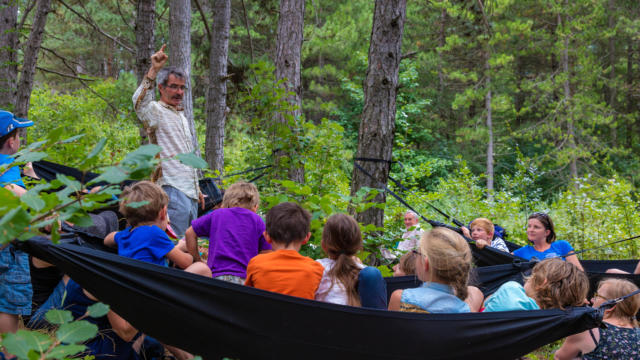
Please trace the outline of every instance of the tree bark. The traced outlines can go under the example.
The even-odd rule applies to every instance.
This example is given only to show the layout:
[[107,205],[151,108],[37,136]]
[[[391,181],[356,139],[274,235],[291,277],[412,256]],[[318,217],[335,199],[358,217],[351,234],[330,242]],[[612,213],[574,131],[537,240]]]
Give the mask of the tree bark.
[[47,16],[50,10],[51,0],[39,0],[37,7],[28,41],[24,48],[24,57],[22,69],[19,80],[17,90],[16,104],[14,112],[17,117],[27,117],[30,101],[30,95],[33,87],[33,83],[39,50],[41,45],[43,35]]
[[212,15],[213,22],[210,55],[209,78],[209,87],[207,95],[207,125],[205,150],[207,162],[212,170],[217,170],[221,175],[224,167],[224,148],[225,126],[227,110],[226,98],[227,94],[227,89],[226,82],[231,10],[231,0],[217,0],[212,2]]
[[[612,122],[613,127],[611,128],[612,144],[613,148],[617,147],[617,114],[616,107],[617,87],[615,83],[616,79],[615,67],[616,61],[616,57],[615,34],[612,34],[608,40],[608,47],[609,73],[608,96],[607,102],[612,112],[613,121]],[[616,24],[615,13],[615,0],[609,0],[608,5],[608,25],[610,31],[615,31]]]
[[140,84],[151,65],[150,57],[155,51],[154,37],[155,29],[155,14],[156,0],[138,0],[137,5],[135,29],[136,47],[136,57],[135,70],[138,82]]
[[[631,114],[635,111],[636,102],[634,101],[632,88],[633,84],[634,77],[633,66],[633,56],[634,52],[633,43],[633,39],[627,39],[627,52],[626,87],[627,91],[626,98],[627,113]],[[633,143],[633,132],[635,120],[635,116],[626,121],[626,139],[625,144],[627,148],[631,148]]]
[[[577,148],[575,136],[574,121],[572,107],[572,98],[570,86],[569,57],[568,53],[569,51],[569,35],[564,33],[563,43],[563,47],[561,56],[562,70],[565,74],[565,78],[563,84],[564,98],[567,120],[567,128],[568,142],[571,153],[570,156],[570,174],[573,181],[578,178],[577,158]],[[558,27],[562,28],[562,14],[558,13]],[[568,0],[565,0],[565,9],[568,9]],[[567,17],[565,20],[568,23]]]
[[[287,120],[287,116],[281,113],[277,114],[274,126],[289,126],[295,135],[300,127],[302,112],[301,59],[301,50],[303,39],[305,1],[295,0],[281,0],[276,48],[275,73],[277,81],[285,79],[284,85],[287,91],[293,94],[286,99],[294,108],[288,115],[293,116],[293,121]],[[276,149],[276,160],[277,168],[281,169],[282,159],[288,157],[288,178],[299,183],[304,183],[304,166],[298,158],[297,143],[295,144],[279,144],[281,148]],[[281,149],[286,146],[287,150]]]
[[492,101],[491,78],[490,72],[491,68],[489,62],[490,55],[487,52],[487,59],[485,64],[486,76],[486,84],[487,92],[485,98],[485,103],[487,114],[486,123],[488,130],[487,157],[486,168],[487,184],[488,198],[492,199],[494,188],[494,143],[493,134],[492,111]]
[[[359,128],[357,158],[372,158],[391,161],[392,155],[395,127],[396,107],[396,100],[403,31],[406,13],[406,0],[376,0],[375,5],[368,60],[368,67],[365,81],[363,85],[364,97],[364,105],[361,123]],[[390,162],[357,161],[367,172],[373,175],[373,179],[366,175],[360,170],[354,167],[351,186],[351,196],[355,195],[362,187],[382,188],[386,186],[390,168]],[[374,224],[379,227],[383,225],[385,210],[373,207],[356,215],[357,220],[366,224]],[[385,192],[381,191],[372,201],[383,204],[386,200]]]
[[17,66],[18,31],[17,26],[18,12],[17,1],[13,0],[0,0],[0,96],[0,108],[13,110],[15,103],[16,94]]
[[199,156],[200,153],[193,114],[191,71],[191,0],[169,0],[169,6],[170,15],[169,22],[169,46],[170,52],[169,57],[171,65],[181,69],[185,74],[187,87],[184,93],[183,101],[184,113],[188,121],[194,148]]

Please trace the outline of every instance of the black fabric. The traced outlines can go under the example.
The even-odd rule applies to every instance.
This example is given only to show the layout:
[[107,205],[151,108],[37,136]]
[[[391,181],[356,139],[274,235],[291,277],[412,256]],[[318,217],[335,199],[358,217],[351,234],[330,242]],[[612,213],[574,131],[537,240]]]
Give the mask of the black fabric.
[[199,276],[90,249],[67,244],[54,246],[42,239],[35,238],[23,244],[22,248],[33,255],[55,264],[82,286],[139,329],[163,342],[177,346],[207,359],[217,359],[223,356],[244,359],[325,359],[338,358],[361,359],[466,359],[471,358],[512,359],[525,354],[545,344],[601,324],[601,313],[591,308],[573,308],[566,311],[555,310],[471,314],[429,314],[399,313],[329,304],[277,294]]
[[487,246],[482,249],[477,248],[477,246],[473,243],[469,243],[474,261],[475,265],[479,267],[490,266],[502,264],[510,264],[514,262],[526,262],[527,260],[506,252]]

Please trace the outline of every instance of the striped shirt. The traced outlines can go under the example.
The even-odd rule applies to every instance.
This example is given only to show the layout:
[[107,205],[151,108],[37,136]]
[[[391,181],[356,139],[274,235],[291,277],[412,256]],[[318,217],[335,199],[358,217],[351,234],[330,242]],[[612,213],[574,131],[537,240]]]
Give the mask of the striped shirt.
[[158,144],[162,149],[160,153],[162,174],[157,181],[158,185],[170,185],[181,191],[190,198],[198,200],[199,190],[197,169],[183,164],[177,160],[173,159],[177,154],[194,152],[194,148],[190,134],[189,125],[182,109],[178,109],[161,101],[154,101],[154,91],[155,81],[145,77],[141,84],[135,92],[132,98],[136,113],[146,129],[152,143]]

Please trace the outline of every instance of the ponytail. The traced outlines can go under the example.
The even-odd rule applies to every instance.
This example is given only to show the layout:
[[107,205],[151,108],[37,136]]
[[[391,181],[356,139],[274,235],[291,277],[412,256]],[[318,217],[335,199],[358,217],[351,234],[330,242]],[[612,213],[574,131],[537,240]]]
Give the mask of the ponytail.
[[351,216],[344,214],[333,214],[327,221],[323,230],[322,239],[323,247],[330,259],[334,260],[336,264],[326,273],[332,279],[331,288],[338,282],[343,285],[348,299],[348,304],[354,306],[360,306],[361,304],[357,286],[359,273],[361,269],[356,263],[353,258],[358,251],[362,248],[362,237],[358,223]]

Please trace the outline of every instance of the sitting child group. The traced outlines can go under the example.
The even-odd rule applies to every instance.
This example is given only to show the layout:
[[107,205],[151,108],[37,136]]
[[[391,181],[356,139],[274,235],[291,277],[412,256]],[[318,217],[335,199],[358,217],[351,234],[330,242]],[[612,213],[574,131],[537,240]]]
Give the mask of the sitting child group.
[[[435,228],[422,234],[416,246],[404,255],[395,269],[397,275],[415,275],[423,282],[420,287],[394,291],[387,305],[386,282],[377,268],[363,265],[356,255],[364,246],[359,225],[349,214],[334,214],[328,218],[322,232],[321,246],[327,257],[316,261],[300,254],[300,248],[310,240],[311,214],[297,203],[286,202],[275,205],[267,213],[264,221],[257,213],[260,200],[257,188],[252,183],[240,182],[231,185],[225,192],[221,207],[193,221],[177,245],[166,235],[171,223],[167,213],[168,197],[161,187],[149,181],[141,181],[124,189],[119,207],[129,226],[124,230],[107,234],[103,244],[117,248],[118,255],[163,266],[172,265],[185,271],[228,282],[293,296],[338,304],[389,310],[428,313],[450,313],[547,309],[556,308],[561,309],[588,304],[589,281],[582,268],[571,261],[556,257],[538,262],[523,286],[515,282],[507,282],[486,299],[478,288],[468,285],[472,264],[472,255],[467,241],[456,232],[443,228]],[[640,333],[635,317],[640,307],[640,295],[636,295],[605,311],[606,328],[594,329],[568,337],[556,353],[556,359],[570,359],[581,355],[586,359],[639,358]],[[111,310],[105,317],[93,320],[103,334],[87,342],[88,354],[98,359],[137,359],[145,336]],[[49,306],[70,309],[76,318],[83,316],[87,307],[99,300],[66,276],[52,296]],[[17,315],[28,315],[31,304],[19,304],[14,287],[5,285],[4,280],[16,274],[0,269],[0,333],[17,330]],[[596,307],[608,300],[627,294],[638,288],[627,280],[609,279],[601,282],[591,304]],[[2,264],[9,264],[6,268],[24,268],[25,261],[19,251],[2,249]],[[3,155],[16,147],[17,135],[2,136]],[[197,238],[209,238],[206,263],[202,261]],[[186,359],[193,357],[185,351],[166,346],[177,358]],[[48,307],[43,305],[34,318],[42,322],[42,312]],[[472,223],[472,233],[482,233],[478,228]],[[12,358],[10,354],[0,352],[0,358]],[[494,246],[502,247],[505,243],[497,241]],[[476,224],[487,224],[483,219]],[[485,244],[492,246],[491,239]]]

